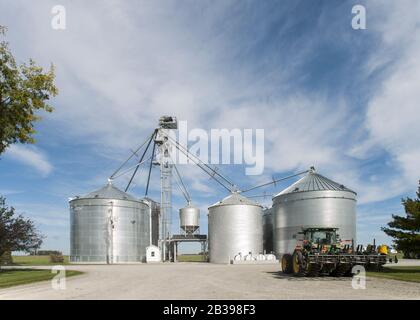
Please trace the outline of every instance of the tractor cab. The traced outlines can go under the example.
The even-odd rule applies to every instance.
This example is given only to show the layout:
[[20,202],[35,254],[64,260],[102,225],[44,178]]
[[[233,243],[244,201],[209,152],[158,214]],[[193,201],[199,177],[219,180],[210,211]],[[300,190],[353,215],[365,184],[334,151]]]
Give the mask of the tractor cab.
[[339,236],[337,233],[338,228],[306,228],[302,230],[303,238],[303,239],[311,243],[321,245],[331,245],[335,244],[340,241],[338,240]]
[[327,228],[323,227],[308,227],[301,230],[296,236],[297,241],[295,249],[314,253],[318,252],[325,253],[335,253],[335,251],[340,250],[342,246],[340,242],[339,236],[337,233],[338,228],[334,228],[330,227]]

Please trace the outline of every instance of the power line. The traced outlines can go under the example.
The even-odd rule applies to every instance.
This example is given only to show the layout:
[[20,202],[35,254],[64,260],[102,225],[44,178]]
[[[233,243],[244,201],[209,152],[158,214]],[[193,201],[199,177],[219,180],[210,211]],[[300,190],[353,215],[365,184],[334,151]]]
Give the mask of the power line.
[[191,198],[185,185],[182,179],[177,167],[173,161],[172,162],[172,163],[175,169],[176,175],[176,176],[179,180],[180,184],[179,184],[177,179],[176,181],[187,202],[189,203],[191,202]]
[[117,173],[123,168],[134,155],[137,155],[137,153],[149,140],[149,139],[155,135],[155,130],[152,135],[145,140],[135,151],[132,151],[132,153],[128,159],[123,162],[120,166],[120,167],[108,178],[112,180]]
[[151,157],[150,157],[145,160],[141,162],[139,162],[135,165],[133,166],[128,168],[128,169],[117,175],[114,175],[112,179],[113,179],[113,180],[118,178],[124,175],[129,172],[133,169],[137,167],[151,159]]
[[308,172],[311,170],[306,170],[289,176],[273,180],[270,182],[255,186],[255,187],[250,188],[243,191],[240,192],[243,193],[263,187],[269,185],[277,183],[277,182],[292,178],[303,174]]
[[[148,194],[150,180],[152,167],[153,165],[153,160],[155,152],[156,144],[154,141],[153,145],[152,154],[150,159],[150,163],[148,175],[146,187],[145,196],[149,195]],[[154,138],[156,135],[155,133]]]
[[[200,159],[196,156],[188,151],[188,149],[183,146],[177,141],[168,136],[168,139],[174,144],[176,148],[182,152],[188,157],[198,166],[203,170],[211,177],[213,178],[220,183],[227,189],[231,192],[232,191],[236,188],[236,185],[226,177],[218,172],[218,171],[206,164]],[[222,179],[229,184],[230,188],[227,187],[215,178],[214,175],[218,176]],[[207,168],[213,174],[210,174],[206,169],[205,171],[203,167]]]
[[[228,187],[218,179],[210,172],[199,162],[193,158],[191,158],[191,161],[195,162],[193,163],[195,164],[212,178],[222,186],[230,192],[232,192],[232,189]],[[187,156],[191,155],[189,152],[180,148],[179,144],[174,144],[175,147],[180,151]]]
[[[144,152],[143,153],[139,161],[139,165],[142,162],[144,157],[147,152],[150,145],[154,137],[154,133],[150,138]],[[125,192],[127,192],[138,170],[139,166],[137,166],[132,175],[125,189]]]

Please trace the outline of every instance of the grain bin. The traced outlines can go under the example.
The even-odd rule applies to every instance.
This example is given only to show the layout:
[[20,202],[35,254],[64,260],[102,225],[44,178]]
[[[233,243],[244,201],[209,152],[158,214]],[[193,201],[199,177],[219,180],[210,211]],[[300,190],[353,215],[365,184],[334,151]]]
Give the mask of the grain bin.
[[147,203],[138,200],[109,183],[105,187],[81,197],[77,197],[70,200],[70,262],[113,263],[144,262],[146,257],[146,247],[150,245],[150,209]]
[[188,235],[190,235],[194,233],[199,227],[200,209],[194,206],[189,203],[186,207],[180,209],[179,212],[180,224],[180,228]]
[[229,263],[238,254],[245,256],[250,253],[255,254],[263,253],[262,207],[258,204],[237,193],[232,194],[215,204],[209,207],[208,222],[209,220],[209,260],[213,263]]
[[273,197],[274,237],[274,250],[278,257],[285,253],[293,252],[296,242],[295,235],[302,230],[302,227],[335,227],[339,228],[338,232],[342,240],[352,240],[356,241],[356,193],[343,185],[335,182],[319,174],[312,168],[307,175]]
[[273,251],[273,229],[274,231],[273,222],[273,208],[267,208],[263,210],[263,249],[265,253],[272,253]]

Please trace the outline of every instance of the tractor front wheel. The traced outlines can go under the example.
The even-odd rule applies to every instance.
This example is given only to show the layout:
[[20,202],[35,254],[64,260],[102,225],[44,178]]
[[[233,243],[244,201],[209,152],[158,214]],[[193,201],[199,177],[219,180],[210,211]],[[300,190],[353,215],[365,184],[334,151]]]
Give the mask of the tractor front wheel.
[[285,254],[282,256],[281,265],[283,273],[287,274],[291,274],[293,271],[293,264],[292,255],[290,254]]

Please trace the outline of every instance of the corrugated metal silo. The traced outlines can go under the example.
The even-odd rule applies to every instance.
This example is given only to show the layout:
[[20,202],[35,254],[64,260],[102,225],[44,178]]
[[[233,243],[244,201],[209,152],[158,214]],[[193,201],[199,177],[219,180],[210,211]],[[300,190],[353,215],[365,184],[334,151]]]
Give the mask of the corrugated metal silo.
[[70,200],[70,224],[71,228],[70,237],[70,262],[105,263],[145,262],[146,247],[150,245],[150,209],[146,202],[140,201],[115,187],[110,182],[107,186],[81,197]]
[[343,185],[335,182],[311,170],[308,174],[278,194],[273,197],[274,237],[274,251],[279,256],[285,253],[293,252],[296,242],[294,235],[305,227],[317,226],[322,227],[335,227],[339,228],[338,232],[342,240],[354,240],[356,243],[356,193]]
[[251,252],[253,254],[258,254],[263,252],[262,207],[258,204],[237,193],[233,193],[216,204],[209,207],[208,221],[209,221],[208,231],[209,251],[209,260],[213,263],[229,263],[237,254],[247,255]]
[[273,232],[274,228],[273,223],[273,208],[268,208],[263,210],[263,249],[265,253],[269,253],[273,252]]

